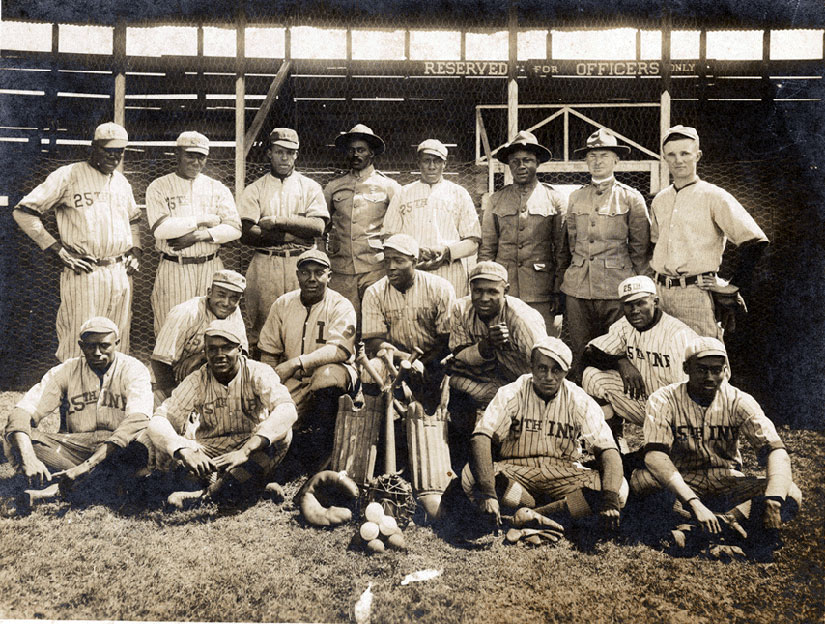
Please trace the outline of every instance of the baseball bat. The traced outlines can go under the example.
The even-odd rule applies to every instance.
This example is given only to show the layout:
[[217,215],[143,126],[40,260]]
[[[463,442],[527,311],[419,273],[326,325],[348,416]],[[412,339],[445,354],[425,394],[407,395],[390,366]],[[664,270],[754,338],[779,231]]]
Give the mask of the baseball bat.
[[394,365],[393,356],[393,350],[389,349],[382,349],[378,351],[377,355],[385,364],[388,370],[391,374],[393,378],[398,376],[399,372],[398,368]]
[[371,364],[362,349],[358,353],[356,357],[356,362],[361,365],[364,370],[365,370],[375,383],[382,387],[384,386],[383,380]]

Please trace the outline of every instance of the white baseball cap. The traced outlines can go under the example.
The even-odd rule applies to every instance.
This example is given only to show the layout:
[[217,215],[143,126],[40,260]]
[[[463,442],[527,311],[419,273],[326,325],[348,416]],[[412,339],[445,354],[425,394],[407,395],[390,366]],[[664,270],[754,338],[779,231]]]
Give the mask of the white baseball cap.
[[216,336],[225,338],[234,344],[242,345],[242,340],[238,333],[234,322],[227,319],[218,319],[211,322],[204,332],[204,336]]
[[113,321],[106,317],[101,316],[97,316],[89,319],[82,324],[79,331],[79,337],[81,337],[87,333],[99,333],[103,334],[114,333],[117,339],[119,336],[119,331],[118,327]]
[[185,149],[183,151],[199,153],[205,155],[209,154],[209,139],[204,135],[195,131],[185,131],[180,134],[176,142],[176,146]]
[[537,351],[554,359],[564,371],[569,371],[573,358],[571,350],[562,340],[550,336],[546,336],[537,341],[532,348],[531,353]]
[[419,244],[412,236],[405,234],[394,234],[384,241],[384,249],[393,249],[407,256],[413,257],[416,261],[419,257]]
[[440,141],[436,139],[427,139],[418,145],[417,149],[417,153],[422,153],[436,156],[445,161],[446,161],[448,152],[447,147]]
[[638,275],[623,280],[619,285],[618,290],[618,295],[622,302],[627,302],[636,300],[648,296],[657,294],[656,286],[652,279],[646,276]]
[[112,148],[125,148],[128,142],[128,132],[121,126],[113,122],[108,122],[97,126],[94,133],[93,140],[100,143],[103,147]]
[[727,357],[725,345],[717,339],[703,336],[696,339],[688,345],[685,351],[685,362],[693,357],[700,358],[702,357],[715,356]]

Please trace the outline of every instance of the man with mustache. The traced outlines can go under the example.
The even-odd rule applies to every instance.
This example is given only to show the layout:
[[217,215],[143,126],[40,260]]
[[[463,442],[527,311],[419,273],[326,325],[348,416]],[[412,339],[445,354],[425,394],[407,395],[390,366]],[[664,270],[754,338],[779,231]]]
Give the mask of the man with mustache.
[[344,295],[352,303],[360,322],[361,302],[366,289],[384,276],[381,234],[385,213],[390,202],[400,190],[400,184],[374,168],[374,159],[385,152],[385,142],[364,124],[358,124],[350,130],[336,137],[335,145],[338,150],[346,153],[350,170],[344,175],[329,182],[323,190],[331,217],[331,225],[328,235],[328,249],[331,266],[330,288]]
[[[60,167],[18,203],[13,212],[13,217],[22,230],[42,249],[52,251],[63,265],[60,281],[60,306],[57,313],[56,326],[59,344],[56,354],[61,361],[80,356],[81,352],[76,341],[80,327],[88,318],[104,314],[117,324],[121,351],[128,354],[131,317],[132,285],[131,275],[138,270],[141,256],[139,220],[141,216],[128,181],[118,170],[129,138],[123,126],[109,122],[98,126],[95,130],[88,160]],[[53,207],[56,212],[59,242],[43,228],[42,215]]]

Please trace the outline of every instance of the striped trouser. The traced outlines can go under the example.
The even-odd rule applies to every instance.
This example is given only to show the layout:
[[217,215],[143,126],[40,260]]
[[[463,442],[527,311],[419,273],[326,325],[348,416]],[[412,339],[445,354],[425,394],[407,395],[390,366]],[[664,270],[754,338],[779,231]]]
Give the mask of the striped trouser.
[[477,407],[482,410],[491,402],[500,388],[509,382],[492,375],[487,377],[480,375],[470,377],[454,371],[450,376],[450,388],[465,393],[478,404]]
[[298,289],[299,285],[297,279],[297,255],[289,257],[269,256],[255,252],[246,273],[247,286],[244,296],[246,313],[251,327],[248,336],[250,348],[257,346],[259,334],[268,316],[271,306],[277,298],[286,293]]
[[95,316],[104,316],[113,321],[119,328],[120,340],[119,352],[129,353],[129,340],[131,316],[132,288],[132,281],[123,262],[97,267],[91,272],[77,274],[66,267],[60,274],[60,292],[61,300],[56,319],[56,327],[59,344],[56,354],[60,362],[82,354],[77,343],[80,328],[85,321]]
[[[30,435],[35,456],[52,472],[71,469],[85,461],[112,435],[112,431],[102,431],[83,433],[51,433],[33,429]],[[12,463],[16,470],[20,467],[12,455]]]
[[713,299],[711,293],[694,285],[683,287],[677,285],[670,288],[657,282],[657,293],[660,299],[660,305],[663,311],[675,317],[687,325],[701,336],[707,336],[723,340],[722,330],[715,318]]
[[[586,468],[577,463],[550,458],[525,458],[494,462],[495,475],[502,474],[519,483],[535,498],[558,500],[575,491],[585,488],[599,491],[601,487],[599,471]],[[480,494],[468,463],[462,471],[461,480],[462,487],[467,495],[472,501],[476,501]]]
[[593,367],[587,367],[584,371],[582,381],[582,387],[589,396],[609,402],[616,414],[638,426],[643,426],[645,417],[645,400],[632,399],[624,393],[624,386],[619,372],[615,370],[603,370]]
[[151,303],[154,315],[154,331],[157,336],[170,310],[175,306],[197,296],[204,296],[211,285],[212,276],[216,271],[224,268],[222,260],[218,257],[209,261],[198,264],[184,264],[164,259],[159,261],[156,277],[151,296]]

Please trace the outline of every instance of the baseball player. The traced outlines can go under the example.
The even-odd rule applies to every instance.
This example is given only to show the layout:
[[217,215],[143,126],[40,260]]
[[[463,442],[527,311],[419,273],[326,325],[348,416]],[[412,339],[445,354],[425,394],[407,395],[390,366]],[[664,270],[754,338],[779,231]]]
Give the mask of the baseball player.
[[637,190],[616,181],[613,174],[621,155],[628,154],[631,149],[618,144],[616,137],[606,129],[600,129],[588,137],[586,145],[574,152],[583,155],[592,178],[591,183],[573,192],[569,198],[566,222],[570,256],[560,291],[565,292],[565,319],[574,356],[574,365],[571,377],[578,382],[581,378],[581,354],[590,340],[606,333],[611,325],[622,317],[622,306],[616,295],[619,282],[631,276],[649,273],[648,256],[650,220],[644,198]]
[[299,289],[283,295],[276,300],[260,333],[259,346],[263,362],[270,365],[289,391],[298,411],[301,429],[308,434],[296,439],[294,445],[308,466],[314,463],[306,459],[318,459],[330,453],[339,397],[345,393],[353,393],[357,379],[354,363],[356,321],[354,308],[347,298],[327,286],[330,280],[330,260],[324,252],[312,248],[297,258],[297,274]]
[[[78,333],[81,356],[69,359],[48,371],[39,383],[30,389],[11,412],[5,432],[11,451],[10,459],[17,472],[23,474],[31,486],[38,488],[57,479],[61,479],[64,492],[93,473],[108,472],[118,475],[120,468],[132,465],[125,458],[125,449],[146,427],[152,412],[152,396],[149,372],[139,360],[118,351],[119,327],[106,317],[93,317],[82,324]],[[60,428],[58,433],[50,433],[31,427],[59,408],[60,412]],[[58,483],[54,483],[44,490],[27,492],[29,505],[35,499],[48,499],[58,494]]]
[[481,239],[481,230],[478,217],[471,198],[466,189],[442,178],[448,152],[444,144],[435,139],[427,139],[418,146],[417,153],[421,176],[420,180],[404,186],[393,198],[385,215],[383,228],[385,236],[398,233],[411,235],[418,243],[420,248],[419,269],[432,272],[448,280],[452,285],[458,298],[465,296],[468,291],[467,281],[470,268],[475,264],[478,245]]
[[180,303],[205,294],[215,271],[223,269],[223,263],[218,256],[221,245],[240,238],[241,224],[231,192],[225,185],[201,173],[209,153],[209,142],[206,136],[194,131],[187,131],[180,134],[176,142],[177,170],[153,181],[146,190],[146,206],[148,222],[156,241],[156,247],[161,256],[151,298],[154,315],[154,330],[157,337],[170,310]]
[[559,292],[564,272],[557,272],[564,243],[563,219],[565,210],[563,197],[549,185],[538,182],[536,175],[539,164],[551,159],[551,152],[539,143],[533,133],[522,131],[496,154],[497,159],[508,165],[513,176],[513,183],[492,194],[482,218],[482,239],[478,255],[478,260],[494,260],[507,268],[511,295],[524,301],[541,313],[548,331],[558,336],[561,328],[555,325],[556,312],[560,311]]
[[[699,336],[685,350],[684,369],[688,377],[686,382],[672,384],[655,391],[648,400],[644,426],[645,468],[633,472],[631,486],[634,493],[643,496],[663,489],[675,496],[683,508],[690,513],[704,530],[712,534],[719,534],[722,526],[715,512],[724,512],[750,531],[757,530],[759,518],[764,529],[778,529],[783,521],[793,516],[801,505],[801,492],[792,480],[790,459],[774,426],[753,398],[727,382],[728,362],[725,347],[718,339]],[[746,476],[741,472],[742,460],[738,442],[743,436],[751,443],[761,464],[767,466],[767,477]]]
[[364,297],[362,311],[362,331],[367,355],[374,358],[371,362],[380,375],[386,374],[387,368],[382,360],[375,357],[380,350],[391,351],[394,364],[399,365],[401,359],[407,359],[417,346],[424,354],[414,365],[420,380],[422,376],[425,390],[417,395],[424,399],[425,407],[429,407],[429,399],[438,399],[438,388],[444,373],[441,361],[448,353],[449,315],[455,296],[451,283],[437,275],[416,269],[419,253],[418,242],[407,234],[396,234],[384,241],[384,264],[386,276],[368,288]]
[[628,453],[627,445],[622,436],[622,425],[625,419],[641,427],[645,419],[645,402],[648,396],[663,386],[684,381],[683,359],[686,347],[698,336],[692,329],[660,309],[655,283],[648,276],[633,276],[620,283],[618,293],[625,315],[612,325],[607,333],[590,341],[586,347],[582,359],[584,368],[582,388],[601,405],[621,452]]
[[[60,301],[56,322],[58,341],[57,358],[63,362],[81,354],[76,342],[80,326],[91,317],[103,315],[114,320],[119,329],[120,349],[126,354],[129,350],[132,286],[131,274],[138,270],[141,254],[139,228],[140,213],[134,199],[131,186],[117,168],[121,162],[129,136],[123,127],[110,122],[102,124],[95,129],[89,160],[60,167],[21,200],[14,209],[13,217],[22,230],[43,249],[54,252],[64,266],[60,279]],[[43,227],[41,216],[54,206],[60,241],[56,241]]]
[[[654,245],[651,266],[654,271],[663,310],[681,320],[701,335],[722,338],[722,330],[716,318],[732,323],[735,309],[746,309],[738,292],[739,287],[749,287],[755,265],[769,244],[766,235],[751,216],[731,194],[716,186],[700,179],[697,174],[697,165],[702,155],[697,130],[679,125],[669,129],[664,136],[662,151],[673,178],[673,183],[658,193],[652,203],[651,241]],[[729,282],[717,276],[727,241],[738,246],[738,265]]]
[[358,124],[348,131],[340,134],[335,140],[335,148],[346,153],[350,170],[344,175],[329,182],[323,190],[331,217],[331,226],[328,236],[328,246],[332,275],[329,286],[349,299],[360,319],[361,301],[366,289],[384,276],[381,234],[385,214],[390,201],[401,189],[398,183],[375,169],[373,160],[385,151],[384,141],[365,125]]
[[169,497],[169,502],[177,506],[206,497],[233,502],[264,486],[288,450],[297,413],[288,392],[270,366],[249,359],[241,353],[241,338],[233,324],[225,320],[214,320],[205,331],[206,364],[188,376],[156,411],[147,429],[150,445],[150,465],[162,469],[179,465],[211,486],[192,492],[176,492]]
[[[462,488],[485,515],[500,521],[500,503],[507,507],[535,507],[537,503],[549,503],[535,510],[544,515],[583,517],[596,510],[609,529],[618,527],[621,509],[626,501],[628,486],[622,475],[622,462],[611,433],[598,406],[581,388],[565,379],[571,365],[572,353],[562,341],[553,337],[544,337],[533,346],[531,357],[532,372],[501,388],[476,425],[471,441],[471,460],[462,473]],[[585,469],[580,463],[583,442],[595,454],[601,470]],[[498,461],[493,461],[492,444],[498,448]]]
[[171,395],[172,389],[207,361],[204,351],[204,332],[213,320],[223,319],[232,324],[241,340],[242,349],[248,353],[248,346],[245,328],[239,307],[247,282],[242,275],[234,271],[223,269],[215,272],[206,295],[195,297],[172,308],[158,335],[151,360],[155,383],[155,396],[158,405]]
[[267,153],[271,163],[271,171],[245,188],[239,206],[243,232],[241,241],[255,249],[247,273],[246,309],[251,327],[249,338],[252,353],[256,353],[259,332],[265,321],[272,303],[281,295],[298,288],[296,275],[297,257],[304,251],[315,246],[315,238],[322,237],[329,215],[321,186],[294,169],[299,147],[298,133],[288,128],[274,128],[269,137],[270,147]]
[[450,366],[450,408],[454,432],[466,435],[472,433],[477,414],[487,406],[501,387],[530,372],[530,357],[533,345],[546,336],[545,322],[540,313],[519,299],[509,295],[508,270],[494,261],[481,261],[470,272],[470,295],[457,300],[453,306],[450,316],[450,348],[454,356]]

